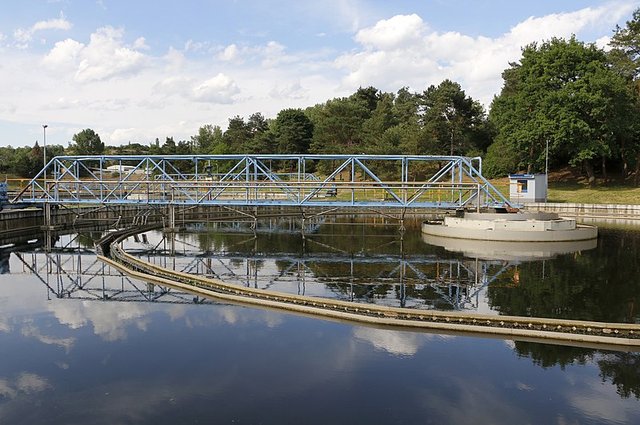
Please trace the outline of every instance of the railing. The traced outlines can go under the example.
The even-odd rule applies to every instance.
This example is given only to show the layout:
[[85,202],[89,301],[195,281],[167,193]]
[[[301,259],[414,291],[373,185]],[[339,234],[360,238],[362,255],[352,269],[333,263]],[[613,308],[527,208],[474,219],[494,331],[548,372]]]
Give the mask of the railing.
[[509,201],[483,177],[471,158],[452,156],[416,156],[318,155],[314,156],[276,155],[247,156],[243,155],[217,156],[133,156],[55,157],[11,202],[66,204],[144,204],[168,205],[292,206],[434,208],[478,208],[490,205],[509,205]]

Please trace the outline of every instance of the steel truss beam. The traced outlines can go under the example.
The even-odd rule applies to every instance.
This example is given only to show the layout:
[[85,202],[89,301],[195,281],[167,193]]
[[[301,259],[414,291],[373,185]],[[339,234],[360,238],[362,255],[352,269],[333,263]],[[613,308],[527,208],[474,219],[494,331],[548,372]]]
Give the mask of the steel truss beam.
[[162,287],[133,280],[119,271],[112,268],[97,260],[94,253],[76,252],[77,253],[60,252],[48,253],[38,252],[15,253],[16,258],[21,262],[25,273],[34,275],[42,283],[47,287],[48,295],[60,299],[72,299],[129,302],[145,302],[179,304],[213,304],[214,302],[175,289]]
[[62,156],[53,158],[11,202],[90,205],[114,205],[137,204],[161,206],[170,205],[209,205],[241,207],[245,206],[411,208],[447,208],[452,209],[510,205],[509,201],[482,176],[480,159],[456,156],[302,155],[176,155],[172,156]]

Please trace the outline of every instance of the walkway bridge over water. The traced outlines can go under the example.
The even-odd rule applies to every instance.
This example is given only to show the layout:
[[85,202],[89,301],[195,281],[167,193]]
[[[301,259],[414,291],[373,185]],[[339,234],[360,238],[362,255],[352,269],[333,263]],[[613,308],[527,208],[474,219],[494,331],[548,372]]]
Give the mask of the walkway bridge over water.
[[454,209],[509,205],[509,201],[481,175],[481,159],[456,156],[301,155],[174,155],[170,156],[61,156],[53,158],[13,199],[14,203],[57,205],[96,205],[203,206],[256,207],[265,206],[338,208],[343,207],[384,208],[433,208]]

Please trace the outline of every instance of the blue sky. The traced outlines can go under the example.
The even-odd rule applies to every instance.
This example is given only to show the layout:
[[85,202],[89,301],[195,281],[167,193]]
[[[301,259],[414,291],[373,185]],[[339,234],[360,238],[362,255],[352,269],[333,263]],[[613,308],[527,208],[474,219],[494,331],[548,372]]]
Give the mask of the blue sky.
[[48,124],[47,143],[67,145],[73,134],[85,128],[94,128],[108,145],[135,142],[147,143],[158,138],[188,139],[204,123],[226,127],[228,117],[259,111],[271,118],[282,108],[310,106],[333,97],[348,95],[363,85],[394,92],[405,85],[418,92],[447,78],[458,81],[469,95],[487,105],[501,87],[501,73],[511,61],[518,61],[521,46],[537,41],[576,34],[579,39],[605,47],[616,24],[623,25],[640,4],[640,0],[574,0],[552,1],[460,0],[384,1],[380,0],[274,1],[243,0],[229,1],[199,0],[168,1],[156,0],[6,0],[0,6],[0,94],[0,145],[25,146],[42,139],[42,124]]

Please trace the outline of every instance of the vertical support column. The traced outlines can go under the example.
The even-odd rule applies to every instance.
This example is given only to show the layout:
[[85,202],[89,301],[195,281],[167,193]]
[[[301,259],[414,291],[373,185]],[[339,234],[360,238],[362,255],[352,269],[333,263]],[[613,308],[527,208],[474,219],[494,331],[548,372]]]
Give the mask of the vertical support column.
[[51,205],[49,202],[45,202],[44,207],[44,226],[49,230],[52,225],[51,214]]
[[298,198],[298,203],[302,202],[306,195],[305,176],[306,176],[304,158],[298,158],[298,165],[297,163],[298,168],[297,183],[299,188],[298,193],[299,193]]
[[459,158],[458,161],[458,185],[459,183],[458,190],[458,204],[462,206],[462,193],[463,173],[463,162],[461,158]]
[[407,204],[408,180],[409,182],[408,171],[408,161],[406,157],[403,157],[401,161],[401,182],[402,192],[401,197],[403,205],[406,206]]
[[355,162],[354,158],[351,158],[351,201],[352,205],[354,204],[355,200]]
[[175,215],[175,205],[171,204],[169,205],[168,206],[168,217],[169,223],[168,230],[172,232],[175,232],[176,228]]
[[49,202],[45,202],[44,207],[44,224],[43,228],[45,232],[45,252],[50,252],[52,248],[52,240],[53,240],[51,231],[53,230],[51,212],[51,205]]
[[196,202],[200,203],[198,202],[200,201],[199,190],[200,181],[199,174],[199,162],[197,156],[194,161],[195,163],[195,196]]
[[170,242],[170,254],[173,258],[173,268],[175,271],[175,263],[176,243],[175,245],[176,239],[176,232],[172,230],[169,234]]
[[400,272],[400,306],[404,308],[405,306],[406,308],[406,284],[405,280],[406,268],[406,263],[404,259],[404,258],[401,259]]
[[258,208],[256,205],[254,208],[253,206],[253,215],[251,216],[253,219],[253,221],[251,225],[251,229],[252,229],[254,234],[254,238],[257,238],[257,229],[258,225],[257,222]]

